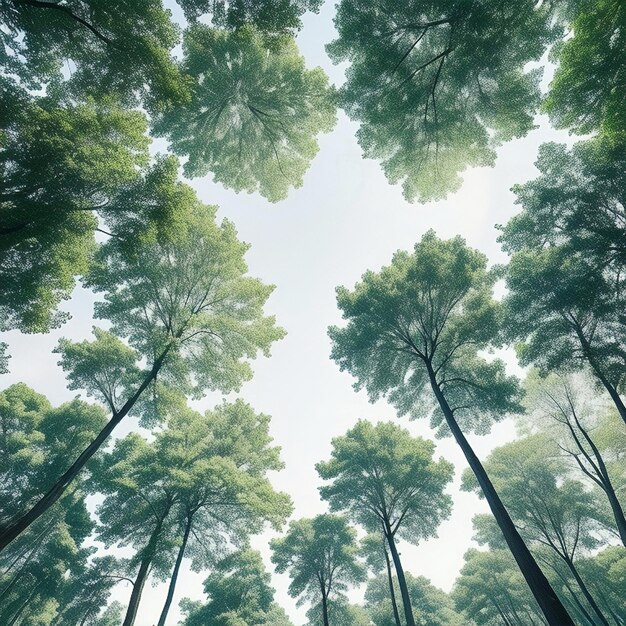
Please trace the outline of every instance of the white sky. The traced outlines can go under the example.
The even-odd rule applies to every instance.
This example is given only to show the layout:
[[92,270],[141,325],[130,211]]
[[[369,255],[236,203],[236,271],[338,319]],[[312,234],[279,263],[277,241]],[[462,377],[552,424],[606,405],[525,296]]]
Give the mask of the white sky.
[[[276,488],[288,492],[294,500],[296,518],[326,511],[318,496],[315,463],[329,457],[331,437],[342,434],[359,419],[395,420],[394,410],[385,403],[369,404],[365,392],[354,393],[351,376],[341,372],[329,358],[328,326],[341,322],[335,303],[335,286],[352,286],[366,270],[387,265],[396,249],[410,249],[430,227],[445,239],[460,234],[472,245],[487,254],[492,263],[504,261],[494,224],[507,222],[515,211],[510,187],[537,175],[533,165],[540,142],[569,140],[566,134],[550,130],[544,118],[537,119],[541,127],[522,140],[511,142],[499,150],[496,167],[469,170],[461,190],[444,201],[425,205],[406,203],[399,187],[389,186],[377,162],[362,159],[355,137],[356,126],[341,113],[335,131],[321,138],[319,153],[309,169],[302,188],[291,192],[287,200],[273,205],[258,196],[239,195],[211,182],[210,177],[191,182],[203,201],[220,206],[219,216],[234,221],[240,238],[252,244],[247,257],[251,274],[277,286],[266,308],[289,333],[285,339],[274,346],[272,357],[254,362],[255,377],[239,394],[257,410],[273,416],[271,430],[287,467],[273,481]],[[458,484],[466,463],[453,440],[437,441],[437,454],[453,462],[457,471],[451,492],[455,503],[452,517],[440,527],[439,537],[416,546],[401,545],[404,569],[431,579],[434,584],[449,592],[471,542],[471,517],[487,508],[472,494],[459,493]],[[21,380],[59,404],[76,395],[66,389],[63,374],[52,351],[61,335],[78,341],[91,336],[93,295],[79,288],[65,308],[73,317],[62,329],[45,336],[25,336],[13,331],[4,335],[11,346],[10,374],[0,377],[0,389]],[[342,82],[343,70],[330,63],[323,46],[333,39],[334,0],[328,1],[318,15],[307,15],[298,43],[310,67],[321,65],[336,84]],[[176,624],[180,616],[177,606],[182,597],[202,598],[202,582],[207,573],[193,574],[186,563],[167,624]],[[155,625],[165,598],[165,586],[145,587],[136,625]],[[502,423],[489,436],[469,438],[481,458],[514,435],[511,423]],[[288,577],[274,575],[277,598],[297,625],[304,624],[306,607],[299,608],[287,594]],[[415,434],[433,438],[426,422],[400,421]],[[269,561],[268,534],[253,541]],[[129,586],[119,586],[113,596],[125,604],[131,591]],[[206,410],[221,400],[215,394],[195,405]],[[129,420],[117,431],[118,436],[137,428],[135,420]]]

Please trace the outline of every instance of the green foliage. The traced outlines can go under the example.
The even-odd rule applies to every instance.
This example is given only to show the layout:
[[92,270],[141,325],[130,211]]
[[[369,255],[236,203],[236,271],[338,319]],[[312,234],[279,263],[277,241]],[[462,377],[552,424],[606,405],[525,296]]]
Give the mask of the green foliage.
[[0,527],[9,524],[12,519],[25,511],[37,500],[41,493],[49,488],[57,477],[67,469],[68,460],[77,455],[105,423],[105,415],[100,407],[82,402],[77,399],[54,408],[44,397],[21,382],[9,387],[0,393],[0,499],[2,503],[0,514]]
[[98,263],[89,276],[88,285],[97,292],[104,292],[104,302],[96,303],[95,316],[110,320],[113,333],[124,338],[151,364],[163,358],[159,379],[181,392],[199,397],[206,389],[226,391],[238,389],[241,383],[251,377],[251,368],[245,359],[253,359],[259,350],[268,356],[271,343],[285,334],[275,326],[274,318],[263,316],[263,307],[273,288],[247,276],[247,267],[243,257],[249,246],[238,241],[233,225],[225,219],[219,226],[215,221],[215,208],[196,203],[185,216],[184,226],[167,238],[150,238],[136,243],[131,250],[113,238],[102,246],[97,258]]
[[[467,624],[455,610],[451,598],[444,592],[431,584],[429,580],[423,576],[415,577],[406,572],[406,578],[416,623],[420,626],[463,626]],[[368,581],[365,597],[366,602],[365,607],[374,626],[395,626],[392,607],[389,598],[389,583],[386,575],[381,575]],[[395,578],[394,585],[398,585]]]
[[314,603],[330,596],[340,596],[347,589],[348,584],[361,582],[365,576],[364,568],[357,561],[358,547],[356,541],[356,532],[346,525],[344,518],[336,515],[323,514],[310,519],[306,518],[290,522],[288,531],[284,537],[272,540],[272,560],[278,573],[288,572],[291,577],[289,593],[292,597],[301,596],[299,603],[309,600]]
[[247,25],[253,25],[261,32],[267,35],[277,35],[293,33],[301,28],[301,16],[307,11],[319,12],[323,0],[178,0],[178,4],[182,7],[188,20],[194,21],[204,14],[211,14],[212,23],[217,27],[234,30],[239,29]]
[[486,360],[482,353],[497,343],[500,318],[499,307],[492,297],[495,274],[486,271],[486,256],[468,247],[460,237],[443,242],[430,230],[415,247],[413,253],[396,252],[391,264],[377,273],[367,272],[352,292],[341,286],[337,291],[337,302],[347,323],[343,328],[331,327],[328,332],[333,343],[332,356],[342,370],[347,370],[356,377],[355,389],[366,388],[372,401],[386,395],[401,415],[409,413],[415,418],[431,414],[431,423],[442,435],[447,433],[439,407],[435,408],[432,395],[431,378],[439,385],[457,420],[466,428],[485,433],[493,421],[501,420],[506,413],[517,410],[518,384],[515,378],[506,375],[502,360]]
[[[329,621],[332,626],[370,626],[371,622],[367,613],[363,607],[349,603],[342,598],[328,601],[328,615]],[[320,605],[313,605],[307,612],[308,621],[306,626],[323,626],[322,610]]]
[[[166,429],[157,432],[151,443],[135,433],[117,441],[112,452],[100,458],[94,490],[105,494],[105,500],[98,508],[100,523],[97,537],[108,545],[133,546],[136,551],[130,565],[141,576],[146,576],[149,568],[156,579],[168,580],[178,553],[191,558],[192,569],[199,571],[215,564],[234,545],[243,545],[251,534],[261,531],[267,521],[278,531],[291,512],[291,502],[286,494],[274,491],[266,476],[267,471],[282,469],[278,448],[271,446],[268,416],[255,414],[249,405],[237,400],[235,404],[225,404],[203,415],[182,406],[170,415]],[[234,556],[222,562],[224,568],[233,566],[239,558]],[[243,564],[246,552],[240,554]],[[257,434],[258,440],[247,439]]]
[[[117,564],[113,557],[88,562],[95,549],[83,547],[83,543],[93,532],[93,524],[85,503],[88,482],[84,477],[61,497],[56,506],[41,517],[0,554],[0,623],[47,626],[62,618],[64,624],[78,624],[83,617],[96,616],[107,601],[112,587],[119,580],[110,575]],[[41,395],[21,383],[10,386],[0,394],[0,499],[2,503],[0,526],[5,527],[32,505],[67,467],[68,461],[79,453],[104,423],[106,417],[100,407],[87,404],[76,399],[55,408]]]
[[165,10],[160,0],[138,0],[131,2],[124,0],[69,0],[63,4],[36,0],[8,0],[0,9],[2,51],[0,55],[0,64],[18,77],[28,88],[36,88],[50,82],[54,84],[63,80],[63,69],[69,64],[72,69],[68,83],[71,90],[79,94],[90,92],[100,97],[115,92],[129,104],[137,103],[137,95],[148,98],[152,106],[160,106],[167,101],[175,101],[184,95],[184,82],[170,56],[170,51],[178,42],[178,29],[171,21],[169,11]]
[[154,129],[157,135],[168,137],[173,152],[190,157],[184,167],[185,174],[194,177],[214,173],[214,179],[237,191],[258,192],[273,202],[286,198],[289,187],[301,187],[305,170],[318,149],[316,135],[332,130],[335,119],[333,98],[325,75],[320,68],[309,70],[305,68],[304,61],[292,39],[281,39],[279,45],[268,48],[262,34],[248,27],[231,34],[196,23],[185,33],[183,70],[194,80],[193,94],[188,104],[167,110],[155,118]]
[[520,616],[525,614],[531,622],[522,623],[543,623],[543,616],[532,596],[511,554],[506,550],[494,550],[486,552],[470,549],[465,555],[465,562],[456,581],[452,594],[456,609],[478,626],[495,626],[503,623],[504,618],[511,624],[519,624]]
[[270,584],[271,578],[264,565],[260,554],[249,548],[244,548],[229,555],[217,563],[211,574],[204,582],[204,589],[209,599],[207,605],[190,608],[183,626],[204,626],[209,623],[218,626],[292,626],[282,609],[273,601],[274,591]]
[[626,132],[626,112],[623,100],[623,89],[626,78],[626,8],[620,0],[593,0],[573,3],[578,9],[570,25],[573,36],[554,48],[551,59],[559,63],[544,107],[550,114],[553,124],[559,128],[570,128],[574,132],[581,134],[598,131],[611,138],[623,137]]
[[494,165],[495,147],[503,141],[524,135],[533,128],[533,115],[539,104],[539,70],[524,71],[526,64],[541,57],[546,46],[558,36],[559,30],[551,26],[551,3],[538,4],[530,0],[515,3],[459,0],[441,0],[398,2],[391,0],[341,0],[334,22],[340,36],[327,49],[335,62],[350,61],[347,80],[340,93],[341,103],[350,117],[360,123],[358,139],[366,157],[380,160],[390,183],[401,183],[406,199],[425,201],[442,198],[461,186],[460,174],[466,167]]
[[359,421],[345,436],[334,438],[330,461],[317,463],[316,469],[323,479],[331,482],[320,487],[321,498],[329,501],[331,510],[346,512],[353,521],[362,525],[370,532],[380,532],[381,528],[400,539],[416,543],[422,539],[436,536],[437,526],[450,514],[451,498],[442,492],[452,478],[453,466],[442,459],[438,461],[433,460],[434,448],[432,442],[410,435],[408,431],[388,422],[374,425],[366,421]]
[[95,397],[115,412],[119,410],[139,376],[139,370],[137,366],[138,353],[130,348],[114,335],[94,326],[93,330],[95,341],[73,342],[62,337],[56,350],[62,357],[58,364],[68,373],[68,389],[81,389],[86,391],[87,395]]
[[[548,543],[565,558],[573,560],[577,550],[590,550],[599,545],[599,537],[602,533],[603,519],[598,520],[598,513],[601,509],[594,494],[586,490],[581,483],[566,477],[566,466],[558,454],[558,448],[543,435],[534,435],[497,447],[488,457],[485,466],[495,486],[524,537],[531,542]],[[480,495],[474,476],[466,471],[463,477],[463,489],[468,490],[473,489]]]
[[[56,310],[61,300],[68,299],[75,284],[75,277],[86,272],[95,249],[94,231],[98,223],[96,213],[106,213],[109,203],[137,178],[137,168],[145,165],[148,159],[145,115],[138,112],[124,110],[107,98],[77,104],[49,97],[31,101],[22,93],[23,105],[2,121],[0,131],[0,225],[0,316],[2,329],[18,328],[27,332],[45,332],[68,317]],[[0,97],[14,97],[15,94],[4,92]]]
[[535,364],[543,371],[589,363],[600,382],[614,395],[621,387],[624,376],[624,294],[623,276],[626,258],[623,240],[624,212],[623,181],[624,155],[620,147],[604,139],[578,143],[570,152],[563,145],[549,144],[542,146],[537,164],[541,174],[538,178],[514,189],[523,210],[504,227],[500,239],[506,250],[513,255],[507,271],[508,294],[505,300],[508,338],[521,341],[518,351],[522,364]]

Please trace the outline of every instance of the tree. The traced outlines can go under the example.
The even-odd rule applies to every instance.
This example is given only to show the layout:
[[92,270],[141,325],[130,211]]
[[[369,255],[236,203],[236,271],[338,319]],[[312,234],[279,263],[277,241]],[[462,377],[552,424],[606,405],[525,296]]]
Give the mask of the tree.
[[[0,498],[2,505],[0,512],[0,529],[10,526],[13,520],[38,500],[41,490],[49,487],[63,470],[68,459],[78,454],[103,426],[106,421],[106,415],[101,407],[83,402],[77,399],[54,408],[45,397],[21,382],[10,386],[0,393]],[[77,485],[78,493],[82,485]],[[68,493],[70,499],[75,497]]]
[[[524,538],[532,544],[546,547],[554,551],[572,575],[583,596],[601,624],[608,626],[608,621],[580,574],[575,562],[580,551],[591,551],[599,545],[603,529],[602,518],[598,519],[599,506],[596,498],[577,481],[562,478],[564,471],[562,461],[550,452],[550,442],[540,435],[535,435],[496,448],[485,463],[494,483]],[[474,478],[467,473],[464,477],[464,489],[477,488]]]
[[[343,626],[371,626],[371,621],[367,612],[362,606],[348,603],[344,598],[336,598],[328,600],[328,617],[331,624],[335,624]],[[322,626],[323,622],[320,616],[323,615],[320,604],[311,607],[307,612],[308,621],[306,626]]]
[[623,4],[616,0],[601,0],[592,3],[580,2],[571,2],[576,9],[569,26],[573,36],[554,48],[552,61],[558,60],[558,66],[543,108],[548,111],[554,125],[559,128],[571,128],[575,133],[584,134],[596,131],[613,138],[623,137],[626,130],[626,115],[620,94],[626,81],[625,66],[626,36],[623,31],[626,20],[626,10]]
[[182,406],[169,416],[167,428],[156,433],[152,443],[133,433],[117,442],[114,451],[100,459],[97,489],[107,496],[97,511],[101,521],[98,537],[107,544],[133,545],[137,550],[132,562],[137,572],[124,624],[130,626],[134,623],[145,582],[150,574],[170,583],[159,624],[164,624],[172,602],[183,557],[190,555],[194,569],[200,570],[215,563],[230,545],[240,545],[251,534],[259,531],[267,520],[278,530],[292,509],[287,495],[274,491],[265,475],[267,471],[280,469],[279,450],[272,446],[268,430],[269,416],[256,414],[248,404],[238,401],[232,404],[225,404],[203,415]]
[[323,514],[310,519],[306,518],[290,522],[288,531],[284,537],[272,540],[272,560],[278,573],[289,572],[292,580],[288,590],[292,597],[302,596],[300,601],[310,600],[315,604],[320,602],[323,626],[330,626],[329,615],[329,601],[347,589],[348,584],[362,581],[364,577],[364,570],[357,560],[356,532],[346,525],[344,518],[335,515]]
[[[70,388],[81,388],[104,403],[111,411],[111,419],[78,457],[32,508],[4,529],[0,537],[0,549],[5,547],[60,497],[115,428],[131,410],[144,415],[144,421],[159,417],[159,401],[167,397],[167,389],[199,397],[208,389],[226,391],[236,389],[251,376],[250,360],[260,351],[267,355],[272,342],[282,337],[284,332],[275,326],[274,318],[263,316],[263,306],[273,289],[246,275],[247,267],[243,258],[248,246],[238,241],[232,224],[226,221],[219,225],[215,221],[215,209],[198,203],[189,210],[184,226],[169,237],[150,237],[136,243],[131,249],[113,238],[102,247],[88,283],[96,292],[104,293],[104,301],[96,305],[96,316],[110,320],[112,332],[96,331],[96,341],[75,343],[65,340],[60,342],[61,364],[68,374]],[[112,333],[128,338],[131,347],[127,346]],[[141,358],[146,360],[145,369],[136,365]]]
[[455,583],[452,594],[457,611],[461,612],[478,626],[494,626],[499,623],[508,626],[542,625],[547,623],[540,609],[528,589],[508,551],[500,549],[485,551],[470,549],[465,554],[465,562]]
[[178,511],[179,545],[164,607],[157,626],[164,626],[172,602],[181,564],[187,553],[191,555],[192,567],[199,569],[211,563],[224,545],[242,545],[250,535],[261,531],[266,523],[270,523],[274,530],[280,530],[292,511],[291,500],[287,494],[275,491],[266,476],[267,472],[280,470],[284,467],[279,457],[279,448],[271,445],[272,440],[269,434],[269,416],[255,413],[250,405],[238,400],[232,404],[223,404],[214,412],[207,412],[203,418],[198,414],[175,416],[171,421],[167,430],[157,435],[158,459],[167,459],[165,471],[181,496]]
[[108,607],[102,610],[106,606],[114,586],[123,581],[129,581],[125,574],[126,566],[125,562],[112,556],[95,557],[88,563],[81,563],[67,580],[57,597],[60,609],[53,623],[71,626],[81,626],[85,625],[96,626],[118,626],[122,621],[121,606],[114,602]]
[[77,276],[86,273],[95,250],[94,232],[98,226],[97,213],[105,214],[114,197],[127,189],[137,178],[137,169],[146,165],[148,159],[145,115],[135,111],[127,111],[107,99],[77,104],[60,101],[50,97],[34,101],[18,97],[22,105],[13,117],[3,120],[0,132],[0,169],[2,176],[0,186],[0,303],[1,330],[17,328],[27,332],[46,332],[69,317],[56,311],[59,302],[70,297]]
[[433,461],[434,445],[429,441],[411,436],[408,431],[391,423],[372,424],[361,420],[343,436],[334,438],[330,461],[318,463],[316,468],[322,479],[333,482],[320,487],[321,498],[329,500],[331,511],[346,512],[351,520],[362,525],[370,532],[382,531],[392,556],[401,593],[405,617],[408,626],[416,626],[404,572],[396,543],[399,538],[413,543],[436,535],[437,526],[450,514],[451,500],[443,491],[452,478],[453,466],[442,459]]
[[97,459],[94,487],[94,491],[106,496],[96,511],[100,522],[98,529],[98,539],[108,546],[115,544],[135,547],[136,551],[128,565],[129,572],[133,572],[132,590],[123,622],[125,626],[130,626],[134,623],[145,584],[150,573],[165,577],[171,568],[172,561],[171,556],[173,539],[176,529],[170,514],[179,497],[164,475],[168,467],[168,458],[160,458],[155,445],[150,444],[138,434],[132,433],[117,441],[113,450]]
[[194,80],[193,95],[186,105],[170,109],[155,118],[154,130],[157,135],[168,137],[173,152],[189,157],[184,167],[185,175],[193,177],[214,173],[214,179],[237,191],[258,192],[273,202],[284,199],[290,187],[300,187],[306,170],[318,149],[316,137],[320,132],[329,132],[335,123],[335,110],[332,94],[325,73],[319,68],[307,70],[293,38],[281,39],[279,45],[268,48],[262,35],[250,27],[231,33],[196,23],[185,34],[183,71]]
[[626,264],[623,230],[625,221],[623,187],[624,152],[605,140],[578,143],[570,152],[556,143],[542,146],[537,164],[541,174],[538,178],[514,189],[523,210],[503,228],[499,240],[512,257],[505,274],[509,293],[505,300],[508,338],[521,342],[518,352],[522,364],[534,364],[543,371],[576,367],[588,362],[599,383],[607,390],[626,423],[626,407],[619,393],[624,379],[624,268]]
[[392,613],[395,626],[402,626],[398,609],[396,597],[397,597],[386,540],[384,535],[381,531],[380,533],[371,533],[365,536],[361,542],[361,554],[365,560],[368,568],[376,577],[384,570],[387,577],[387,593],[390,604],[390,611],[385,611],[388,617]]
[[[451,598],[444,592],[432,585],[428,579],[422,576],[416,577],[407,572],[406,578],[412,605],[415,611],[416,623],[420,625],[445,626],[461,626],[466,623],[455,610]],[[366,602],[365,606],[375,626],[392,626],[395,622],[389,604],[389,593],[384,575],[369,580],[365,594]]]
[[524,71],[526,64],[539,59],[547,46],[559,36],[561,30],[552,24],[551,3],[538,4],[530,0],[511,4],[504,2],[467,2],[463,0],[394,2],[390,0],[342,0],[334,18],[339,37],[326,48],[334,62],[350,61],[346,84],[340,89],[340,101],[350,118],[360,123],[358,139],[366,157],[380,160],[385,174],[391,183],[402,183],[405,199],[425,201],[442,198],[462,185],[459,173],[468,167],[494,165],[496,145],[527,133],[533,128],[533,115],[540,102],[539,82],[540,70]]
[[328,332],[333,343],[332,356],[342,370],[349,370],[356,378],[355,389],[366,388],[372,401],[386,395],[401,415],[409,413],[415,416],[431,413],[431,423],[442,434],[452,433],[477,478],[489,505],[524,576],[550,624],[562,626],[573,623],[522,539],[484,468],[464,434],[464,429],[485,433],[491,423],[518,409],[518,382],[507,375],[501,360],[487,360],[480,354],[498,342],[500,310],[491,293],[497,275],[486,271],[486,259],[484,255],[467,247],[460,237],[447,241],[440,240],[430,230],[415,247],[413,254],[397,251],[390,265],[377,273],[367,272],[352,292],[342,287],[337,290],[338,305],[348,323],[343,328],[331,327]]
[[574,467],[586,477],[606,495],[622,542],[626,547],[626,520],[623,508],[616,491],[605,455],[596,441],[595,431],[609,430],[615,435],[614,443],[626,452],[626,435],[621,428],[616,428],[617,415],[613,415],[603,398],[590,396],[590,381],[580,374],[565,376],[553,373],[544,379],[535,372],[530,372],[526,382],[527,394],[525,400],[527,415],[523,421],[536,425],[533,430],[537,430],[552,439],[565,456],[573,462]]
[[204,589],[209,599],[206,604],[190,608],[184,622],[184,626],[203,626],[207,624],[213,624],[221,626],[232,626],[252,624],[263,626],[292,626],[287,617],[274,601],[274,590],[271,586],[271,578],[264,565],[260,554],[248,547],[233,552],[218,563],[211,574],[204,582]]

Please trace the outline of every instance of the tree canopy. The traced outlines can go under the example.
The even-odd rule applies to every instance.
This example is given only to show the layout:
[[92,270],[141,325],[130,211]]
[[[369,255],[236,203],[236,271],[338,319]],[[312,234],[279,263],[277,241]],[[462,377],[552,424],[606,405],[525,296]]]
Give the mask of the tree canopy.
[[361,124],[357,135],[365,157],[380,160],[389,182],[402,184],[405,199],[425,201],[442,198],[462,185],[460,173],[468,167],[493,165],[498,143],[527,134],[533,127],[533,115],[540,102],[539,70],[525,71],[525,65],[541,57],[547,45],[555,40],[560,31],[550,24],[551,4],[525,0],[514,5],[504,2],[471,2],[463,0],[394,2],[390,0],[341,0],[335,19],[338,38],[327,47],[333,60],[350,62],[346,83],[340,90],[340,101],[350,117]]
[[320,68],[308,70],[293,39],[282,39],[274,46],[268,47],[262,34],[249,27],[232,33],[197,23],[186,32],[183,44],[184,55],[183,71],[193,79],[192,96],[187,104],[166,111],[155,119],[154,130],[157,135],[167,137],[174,153],[188,157],[184,167],[185,174],[190,177],[203,176],[212,171],[215,180],[237,191],[258,192],[269,200],[275,202],[286,197],[290,187],[301,187],[305,170],[318,149],[317,134],[331,131],[335,122],[334,101],[326,76]]

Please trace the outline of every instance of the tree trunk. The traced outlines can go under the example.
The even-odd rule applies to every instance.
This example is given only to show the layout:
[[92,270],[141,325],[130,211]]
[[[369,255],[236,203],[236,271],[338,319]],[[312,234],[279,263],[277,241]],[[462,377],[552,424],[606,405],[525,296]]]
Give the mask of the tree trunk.
[[390,596],[394,615],[394,619],[396,626],[402,626],[398,610],[397,603],[393,581],[391,566],[388,553],[386,547],[384,547],[384,552],[388,579],[390,592]]
[[564,559],[573,576],[587,601],[598,617],[601,623],[605,626],[610,626],[608,621],[602,612],[600,608],[581,577],[575,565],[571,559]]
[[172,603],[179,573],[189,536],[192,524],[192,517],[189,517],[187,521],[181,545],[179,549],[175,565],[172,574],[165,603],[158,622],[158,626],[164,626],[166,621],[169,610]]
[[147,579],[149,570],[156,553],[157,544],[163,527],[164,521],[169,511],[168,506],[164,515],[156,520],[157,522],[144,551],[140,565],[133,587],[124,621],[122,626],[133,626],[144,586]]
[[405,576],[393,535],[388,524],[385,524],[385,534],[393,560],[400,589],[407,626],[415,626],[415,622],[413,614]]
[[327,597],[324,589],[322,585],[322,605],[323,621],[323,625],[326,626],[330,626],[328,614]]
[[426,362],[432,388],[447,423],[456,441],[462,449],[470,467],[474,473],[482,490],[486,500],[523,575],[532,593],[544,614],[550,626],[574,626],[574,622],[563,605],[518,532],[512,520],[489,478],[484,468],[459,426],[449,405],[437,381],[436,376],[431,364]]
[[168,351],[167,349],[155,362],[152,368],[140,386],[130,399],[123,406],[119,412],[114,413],[111,419],[97,436],[72,465],[50,489],[29,511],[0,533],[0,552],[3,550],[56,502],[75,479],[86,464],[106,440],[115,428],[128,413],[148,386],[156,377],[159,370]]
[[[622,507],[616,494],[605,463],[600,451],[591,437],[578,418],[576,414],[574,414],[576,425],[591,448],[595,461],[595,464],[574,431],[572,426],[569,426],[578,448],[594,469],[598,483],[607,496],[616,524],[623,545],[626,546],[626,518]],[[587,471],[578,459],[577,460],[583,471]]]

